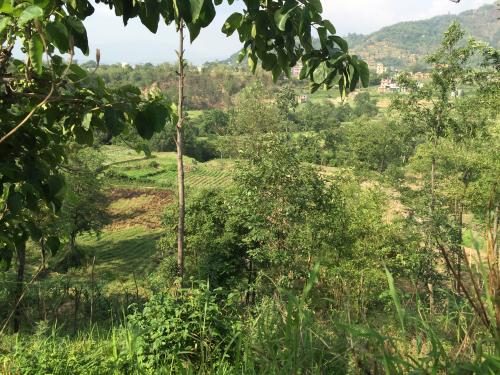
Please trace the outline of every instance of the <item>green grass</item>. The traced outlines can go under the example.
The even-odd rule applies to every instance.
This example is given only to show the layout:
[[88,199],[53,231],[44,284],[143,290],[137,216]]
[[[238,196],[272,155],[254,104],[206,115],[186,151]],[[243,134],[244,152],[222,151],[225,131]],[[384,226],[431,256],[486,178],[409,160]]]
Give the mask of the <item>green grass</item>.
[[[138,226],[133,227],[106,231],[98,238],[94,236],[83,236],[78,239],[78,245],[91,254],[95,254],[95,274],[99,281],[105,283],[110,290],[122,287],[124,284],[129,285],[134,282],[134,275],[137,280],[143,280],[155,267],[155,263],[153,257],[156,251],[156,242],[159,238],[161,234],[161,230],[153,230]],[[83,270],[84,274],[90,273],[90,266],[85,270]]]
[[188,112],[188,117],[191,119],[196,119],[202,116],[205,111],[203,110],[191,110],[186,112]]
[[[113,226],[107,227],[99,237],[85,235],[78,238],[78,245],[87,253],[96,256],[94,273],[99,281],[105,284],[108,292],[115,293],[134,286],[134,276],[141,285],[149,273],[154,270],[156,262],[153,258],[156,251],[156,243],[164,229],[152,229],[141,226],[136,221],[128,227]],[[154,153],[152,158],[146,158],[143,154],[139,154],[132,150],[118,146],[105,146],[103,149],[111,186],[132,189],[152,188],[175,189],[177,178],[177,164],[175,152]],[[186,156],[185,160],[186,178],[186,185],[188,189],[195,189],[209,187],[224,187],[230,185],[232,181],[233,162],[229,160],[215,160],[205,163],[200,163]],[[110,207],[133,215],[144,206],[139,198],[132,200],[123,198],[116,201],[110,202]],[[88,266],[76,271],[76,278],[88,279],[92,267]]]
[[[111,177],[112,185],[124,186],[168,188],[174,189],[177,182],[177,162],[175,153],[169,152],[154,153],[152,158],[146,158],[138,154],[131,150],[126,150],[120,147],[114,146],[104,148],[105,156],[109,160],[107,170]],[[231,170],[232,162],[221,160],[204,163],[200,163],[189,157],[184,157],[186,185],[189,188],[222,187],[228,186],[231,182]]]
[[474,250],[484,251],[486,249],[486,245],[484,237],[479,234],[478,233],[471,230],[466,230],[463,234],[463,245]]

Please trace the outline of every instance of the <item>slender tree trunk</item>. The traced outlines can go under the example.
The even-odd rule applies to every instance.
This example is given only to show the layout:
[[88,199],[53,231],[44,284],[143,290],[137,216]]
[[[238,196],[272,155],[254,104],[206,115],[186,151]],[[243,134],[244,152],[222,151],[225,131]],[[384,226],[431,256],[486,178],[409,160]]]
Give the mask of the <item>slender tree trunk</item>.
[[457,232],[458,230],[457,237],[457,275],[458,279],[456,282],[456,289],[457,293],[460,293],[461,277],[462,257],[463,251],[462,247],[463,239],[463,204],[458,202],[458,225]]
[[184,253],[185,209],[185,185],[184,176],[183,153],[183,134],[184,112],[184,64],[184,23],[181,19],[179,26],[179,40],[178,63],[178,121],[176,127],[177,164],[178,174],[178,206],[179,212],[177,233],[178,253],[178,260],[177,258],[179,276],[183,279],[184,273]]
[[46,264],[46,251],[45,244],[45,240],[43,237],[40,239],[41,257],[41,266],[42,270],[45,270]]
[[[500,210],[497,202],[492,208],[493,202],[490,202],[490,210],[489,215],[493,213],[492,217],[488,217],[488,226],[486,231],[487,251],[488,279],[488,287],[494,311],[495,324],[488,322],[486,325],[490,330],[494,338],[497,356],[500,352],[500,269],[499,265],[500,257],[498,243],[498,230],[499,216]],[[495,192],[493,192],[492,200],[495,195]],[[483,304],[481,300],[478,301]]]
[[71,231],[69,241],[69,246],[70,254],[73,255],[75,251],[76,245],[76,233]]
[[431,166],[431,196],[430,211],[432,215],[434,213],[435,205],[435,183],[436,163],[436,159],[434,155],[432,155]]
[[14,314],[13,326],[14,332],[19,332],[21,326],[22,304],[19,302],[22,297],[24,287],[24,283],[25,263],[26,257],[25,244],[19,246],[17,250],[18,264],[17,276],[16,281],[17,282],[16,287],[15,300],[16,306]]

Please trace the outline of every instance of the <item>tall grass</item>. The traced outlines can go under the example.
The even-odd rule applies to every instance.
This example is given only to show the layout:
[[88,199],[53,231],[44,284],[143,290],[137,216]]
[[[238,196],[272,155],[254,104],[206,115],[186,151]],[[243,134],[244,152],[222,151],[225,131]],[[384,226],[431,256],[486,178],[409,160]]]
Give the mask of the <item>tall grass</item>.
[[119,325],[104,333],[96,329],[74,337],[61,336],[57,329],[42,325],[32,338],[13,336],[1,338],[0,367],[3,374],[233,374],[422,374],[500,374],[500,358],[495,352],[495,342],[488,332],[479,330],[471,309],[467,305],[451,304],[445,314],[431,313],[418,296],[413,299],[414,307],[410,309],[396,288],[392,277],[388,272],[388,284],[393,306],[383,319],[390,324],[376,328],[367,324],[352,325],[340,320],[338,312],[332,312],[328,320],[314,312],[310,293],[317,281],[317,267],[311,274],[302,292],[297,294],[282,290],[262,300],[254,309],[241,312],[232,335],[216,343],[211,338],[210,327],[206,322],[210,319],[208,304],[202,305],[197,333],[188,332],[196,342],[193,350],[198,350],[200,355],[171,357],[153,368],[146,366],[139,354],[141,332],[125,316]]

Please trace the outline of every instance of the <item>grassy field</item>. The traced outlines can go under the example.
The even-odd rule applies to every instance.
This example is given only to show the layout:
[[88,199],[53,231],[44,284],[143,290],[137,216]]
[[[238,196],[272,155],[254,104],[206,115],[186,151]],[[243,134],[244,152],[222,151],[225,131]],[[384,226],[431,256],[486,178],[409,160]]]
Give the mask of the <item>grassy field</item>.
[[[107,171],[112,185],[118,186],[152,187],[159,188],[174,189],[176,185],[177,173],[177,163],[175,153],[168,152],[158,153],[154,153],[151,158],[147,158],[139,154],[132,150],[128,150],[115,146],[108,146],[104,150],[106,156],[109,161]],[[189,157],[184,158],[185,167],[186,187],[191,188],[228,186],[231,182],[231,171],[233,164],[230,160],[217,160],[204,163],[200,163]]]
[[[105,230],[98,238],[88,235],[80,237],[78,243],[81,248],[90,254],[95,254],[95,266],[94,271],[97,281],[106,285],[106,293],[114,293],[126,289],[132,290],[136,281],[140,285],[142,285],[146,277],[155,267],[155,263],[154,257],[156,246],[156,242],[159,238],[161,234],[161,230],[148,228],[141,226],[133,226],[126,228],[110,229]],[[81,273],[81,277],[86,277],[91,271],[91,267],[87,266]]]
[[[104,155],[109,184],[107,191],[108,201],[107,211],[111,221],[103,230],[100,236],[83,235],[78,238],[77,244],[87,255],[89,260],[95,256],[95,266],[94,271],[96,279],[105,285],[105,290],[109,293],[117,293],[121,291],[134,289],[136,280],[140,287],[145,281],[148,274],[157,266],[154,257],[157,241],[162,234],[161,216],[167,206],[174,204],[177,173],[176,155],[172,153],[154,153],[150,159],[130,149],[118,146],[105,146],[102,150]],[[201,163],[191,158],[185,157],[186,183],[188,190],[195,190],[200,188],[229,186],[234,162],[224,159]],[[75,272],[75,277],[85,279],[89,277],[91,266],[89,265]]]

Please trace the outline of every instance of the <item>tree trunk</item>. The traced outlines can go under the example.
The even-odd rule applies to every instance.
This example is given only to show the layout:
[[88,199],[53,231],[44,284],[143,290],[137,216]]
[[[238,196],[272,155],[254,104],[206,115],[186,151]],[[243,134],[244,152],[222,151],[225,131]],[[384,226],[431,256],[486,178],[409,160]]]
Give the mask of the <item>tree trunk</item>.
[[41,267],[42,271],[44,271],[46,267],[46,251],[45,244],[45,240],[43,237],[40,239],[41,257]]
[[436,163],[436,159],[434,155],[432,156],[431,167],[431,197],[430,210],[431,214],[433,214],[435,207],[435,183]]
[[458,212],[457,245],[457,275],[458,279],[455,286],[457,293],[460,293],[461,277],[462,257],[463,251],[462,247],[463,239],[463,204],[459,202]]
[[22,306],[20,301],[22,297],[24,286],[24,279],[25,267],[26,253],[25,244],[22,244],[17,248],[18,266],[16,282],[16,286],[15,301],[16,305],[14,314],[13,327],[15,333],[19,332],[21,325]]
[[184,247],[185,203],[185,196],[183,154],[183,142],[184,104],[184,48],[184,23],[181,19],[179,26],[179,40],[178,63],[178,121],[176,125],[177,168],[178,172],[178,206],[179,212],[177,232],[178,254],[177,260],[179,277],[183,278],[184,274]]
[[76,237],[77,234],[75,232],[71,232],[70,235],[69,242],[69,246],[70,254],[74,254],[75,251]]

